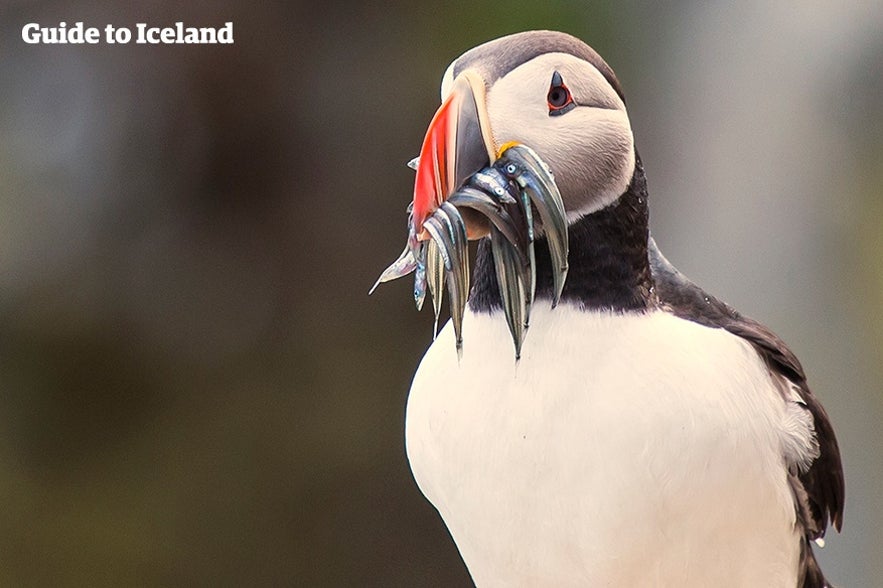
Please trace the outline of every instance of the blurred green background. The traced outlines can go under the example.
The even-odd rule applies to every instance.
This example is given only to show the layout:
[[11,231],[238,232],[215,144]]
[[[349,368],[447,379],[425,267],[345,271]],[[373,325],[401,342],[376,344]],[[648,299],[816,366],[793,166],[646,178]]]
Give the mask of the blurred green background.
[[[883,568],[883,3],[851,1],[836,3],[682,2],[391,2],[382,7],[332,2],[144,2],[133,6],[87,1],[5,2],[0,6],[0,586],[469,586],[469,578],[441,521],[411,480],[403,447],[404,406],[411,376],[431,337],[431,315],[414,313],[405,281],[365,294],[377,275],[401,249],[413,174],[406,168],[438,103],[438,84],[449,61],[471,46],[506,33],[535,28],[563,29],[588,41],[613,65],[625,87],[636,137],[649,175],[654,235],[673,263],[711,291],[774,328],[798,352],[839,433],[848,480],[844,534],[831,533],[820,558],[830,578],[844,586],[880,586]],[[24,23],[58,24],[115,25],[235,25],[234,46],[32,46],[20,40]]]

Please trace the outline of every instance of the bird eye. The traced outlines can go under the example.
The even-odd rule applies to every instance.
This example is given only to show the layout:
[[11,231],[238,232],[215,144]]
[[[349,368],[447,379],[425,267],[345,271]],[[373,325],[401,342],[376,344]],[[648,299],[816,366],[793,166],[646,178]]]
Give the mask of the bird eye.
[[569,90],[565,84],[559,72],[554,71],[547,98],[550,115],[561,115],[575,107],[576,105]]

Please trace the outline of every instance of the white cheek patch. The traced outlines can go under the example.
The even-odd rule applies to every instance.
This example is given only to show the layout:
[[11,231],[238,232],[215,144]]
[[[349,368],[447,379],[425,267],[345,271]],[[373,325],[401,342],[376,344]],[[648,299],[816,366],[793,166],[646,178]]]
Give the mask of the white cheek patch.
[[576,122],[575,127],[581,129],[581,134],[577,134],[564,140],[564,155],[574,163],[569,164],[568,171],[558,187],[569,195],[564,197],[570,221],[601,209],[615,202],[628,188],[634,173],[635,157],[633,136],[626,112],[597,109],[577,110],[572,114],[578,114],[582,120]]
[[619,96],[599,71],[591,66],[581,68],[577,71],[569,72],[574,68],[567,68],[561,71],[565,83],[571,91],[575,101],[580,105],[620,111],[625,111],[625,104]]
[[[563,198],[569,222],[608,206],[627,190],[634,172],[635,160],[633,136],[625,107],[613,88],[594,67],[571,56],[549,53],[523,65],[497,81],[488,93],[487,100],[490,123],[497,145],[516,140],[533,148],[552,169]],[[580,105],[561,116],[550,116],[546,97],[553,70],[559,72],[568,88],[575,88],[574,99]]]
[[536,150],[538,145],[545,142],[542,138],[542,134],[549,131],[549,115],[544,92],[534,84],[513,84],[504,82],[505,77],[502,85],[494,85],[487,95],[488,116],[495,143],[499,145],[512,141],[522,142]]

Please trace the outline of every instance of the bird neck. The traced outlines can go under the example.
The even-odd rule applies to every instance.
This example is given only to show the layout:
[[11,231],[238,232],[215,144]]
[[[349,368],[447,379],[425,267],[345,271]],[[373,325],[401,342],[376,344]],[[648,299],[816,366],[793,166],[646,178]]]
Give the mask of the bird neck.
[[[653,299],[653,282],[648,257],[649,221],[646,178],[640,158],[636,156],[635,171],[626,192],[613,204],[578,220],[569,227],[569,270],[561,299],[585,308],[621,311],[641,311],[650,307]],[[483,239],[478,246],[472,289],[470,296],[470,308],[477,312],[491,312],[501,308],[501,300],[495,274],[489,239]],[[536,261],[536,299],[551,299],[553,280],[548,245],[543,237],[535,241]]]

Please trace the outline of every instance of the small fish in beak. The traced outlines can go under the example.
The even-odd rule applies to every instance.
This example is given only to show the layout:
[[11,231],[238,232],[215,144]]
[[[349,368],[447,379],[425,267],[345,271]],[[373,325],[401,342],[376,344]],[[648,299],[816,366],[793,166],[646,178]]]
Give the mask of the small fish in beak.
[[414,198],[408,210],[408,240],[403,252],[381,275],[369,293],[380,284],[415,272],[414,298],[419,311],[428,289],[432,298],[436,332],[444,289],[448,292],[450,312],[458,353],[462,353],[462,323],[469,291],[468,239],[490,238],[503,309],[518,358],[527,332],[536,283],[534,244],[539,229],[548,241],[553,271],[553,307],[558,304],[567,274],[568,239],[566,216],[561,196],[549,167],[526,145],[510,143],[497,150],[492,142],[485,112],[483,80],[473,72],[466,71],[455,80],[451,93],[436,113],[428,130],[419,156],[407,164],[416,169]]

